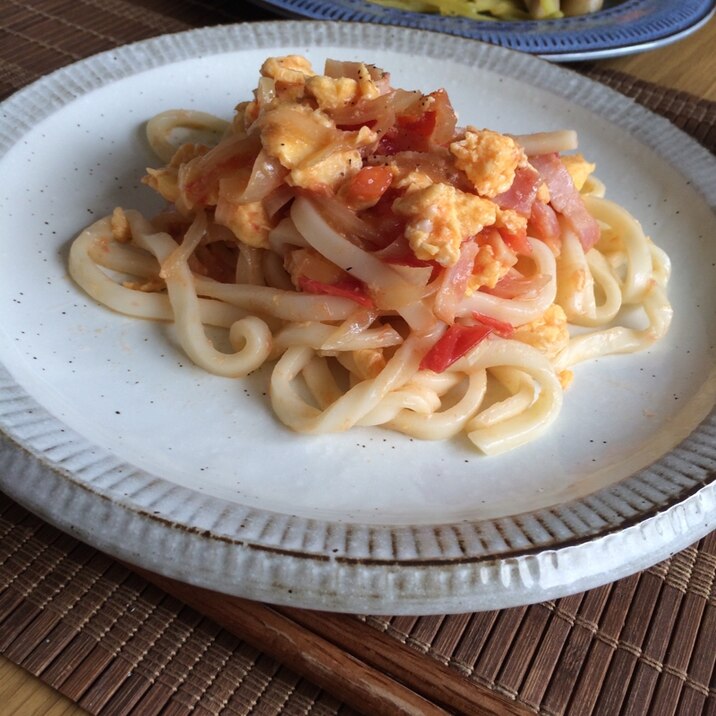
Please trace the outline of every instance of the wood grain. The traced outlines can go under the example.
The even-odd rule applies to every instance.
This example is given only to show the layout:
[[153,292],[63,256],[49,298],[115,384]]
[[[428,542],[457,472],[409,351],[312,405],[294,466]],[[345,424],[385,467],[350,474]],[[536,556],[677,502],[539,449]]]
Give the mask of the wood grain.
[[716,47],[716,18],[712,18],[704,27],[677,43],[643,53],[599,62],[600,67],[615,69],[637,77],[669,88],[687,92],[704,99],[716,101],[716,53],[713,48]]
[[84,716],[87,712],[62,695],[4,657],[0,655],[0,710],[3,716]]

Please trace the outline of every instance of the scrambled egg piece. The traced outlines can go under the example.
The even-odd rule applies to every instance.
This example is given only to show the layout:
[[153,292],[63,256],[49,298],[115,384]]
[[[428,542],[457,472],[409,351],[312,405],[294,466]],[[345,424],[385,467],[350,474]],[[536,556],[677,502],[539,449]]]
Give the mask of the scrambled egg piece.
[[321,191],[327,188],[334,192],[342,182],[359,171],[362,166],[362,158],[359,151],[354,149],[349,149],[331,153],[327,157],[314,162],[306,162],[291,171],[287,179],[288,184],[308,189],[312,191]]
[[[261,137],[264,149],[271,155],[279,159],[282,165],[291,170],[293,183],[300,186],[305,186],[298,174],[293,175],[293,169],[308,170],[318,162],[324,162],[323,167],[318,170],[324,178],[321,183],[331,183],[348,165],[356,163],[356,150],[375,141],[377,136],[372,130],[365,126],[354,132],[339,132],[330,118],[320,110],[315,110],[308,106],[297,104],[285,104],[267,112],[262,118]],[[334,163],[329,155],[320,155],[327,150],[331,150],[331,154],[337,156]],[[325,181],[325,173],[331,173],[332,177],[331,182]],[[315,178],[310,178],[312,183],[316,182]],[[360,160],[356,168],[360,168]]]
[[420,189],[425,189],[434,183],[433,179],[427,174],[417,169],[411,171],[407,173],[399,168],[396,164],[392,163],[389,165],[393,178],[392,187],[399,189],[405,188],[408,193]]
[[563,390],[565,390],[570,386],[573,381],[574,377],[573,371],[569,370],[563,370],[557,374],[558,379]]
[[362,158],[358,149],[375,141],[377,135],[366,126],[355,132],[340,132],[329,117],[320,110],[313,110],[310,106],[297,105],[283,105],[265,114],[262,119],[262,140],[264,149],[279,160],[283,166],[290,170],[287,180],[288,184],[316,191],[336,189],[340,183],[358,171],[362,165]]
[[540,318],[517,328],[513,337],[538,349],[552,359],[569,344],[569,334],[567,324],[567,318],[563,309],[557,304],[552,304]]
[[581,191],[588,177],[593,173],[596,168],[594,163],[587,162],[581,154],[560,156],[562,161],[570,175],[574,184],[578,191]]
[[374,99],[380,96],[380,90],[372,78],[369,68],[363,63],[361,63],[358,69],[358,85],[360,96],[366,99]]
[[325,76],[315,76],[308,79],[306,83],[306,89],[308,94],[316,99],[319,109],[330,110],[342,107],[356,100],[359,96],[359,86],[356,80],[349,78],[333,78]]
[[219,195],[215,210],[214,218],[217,223],[227,227],[242,242],[250,246],[261,248],[269,248],[268,235],[270,231],[274,227],[274,223],[268,215],[261,201],[242,204],[232,201],[230,197],[240,195],[240,192],[236,192],[231,180],[222,180],[220,184]]
[[314,75],[305,79],[305,87],[307,94],[315,99],[320,109],[327,110],[337,109],[360,99],[374,99],[381,95],[380,89],[372,77],[369,68],[364,64],[359,64],[357,72],[357,78],[349,77],[336,78],[322,75]]
[[527,162],[526,156],[523,150],[511,137],[489,130],[480,130],[468,126],[464,139],[450,144],[450,151],[456,158],[455,165],[466,173],[479,195],[487,197],[494,197],[510,188],[514,180],[516,169]]
[[331,143],[335,136],[335,128],[332,121],[324,113],[304,105],[294,104],[280,106],[266,113],[262,118],[261,138],[264,149],[273,156],[278,158],[282,165],[289,169],[297,167],[306,159]]
[[308,60],[301,56],[295,55],[268,58],[263,64],[257,88],[254,92],[254,100],[237,106],[237,115],[233,124],[246,129],[262,114],[280,104],[300,101],[304,97],[306,80],[316,75]]
[[289,55],[282,57],[270,57],[263,64],[260,71],[261,75],[282,83],[303,85],[307,78],[314,76],[315,74],[309,61],[304,57],[297,55]]
[[478,233],[485,227],[495,222],[497,207],[493,202],[471,194],[464,193],[450,185],[439,183],[409,192],[394,202],[393,211],[408,218],[405,235],[416,257],[426,260],[434,259],[443,266],[453,266],[460,256],[460,247],[463,240]]
[[547,204],[551,201],[551,194],[548,187],[546,183],[542,182],[538,188],[536,196],[536,200],[542,203]]
[[466,290],[466,295],[470,295],[483,286],[492,288],[506,275],[518,259],[496,231],[490,233],[489,237],[480,239],[480,246],[474,262],[472,275],[468,279]]
[[520,234],[526,231],[527,225],[527,218],[514,210],[510,209],[500,209],[497,214],[496,225],[497,228],[503,228],[511,234]]

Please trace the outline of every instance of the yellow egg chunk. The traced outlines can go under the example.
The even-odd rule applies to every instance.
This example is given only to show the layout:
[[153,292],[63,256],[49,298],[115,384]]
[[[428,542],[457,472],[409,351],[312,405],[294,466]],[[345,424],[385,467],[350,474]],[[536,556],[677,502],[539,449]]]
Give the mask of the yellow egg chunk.
[[466,174],[480,196],[493,197],[508,190],[513,183],[517,168],[525,164],[527,160],[523,150],[511,137],[489,130],[480,130],[468,126],[464,139],[451,143],[450,150],[454,157],[456,166]]
[[596,169],[596,164],[588,162],[581,154],[574,154],[572,155],[562,155],[561,159],[572,179],[577,190],[581,191],[587,179]]
[[565,312],[558,304],[552,304],[541,317],[529,323],[519,327],[515,332],[513,337],[538,349],[552,358],[569,344],[569,334]]
[[255,202],[240,204],[232,201],[220,190],[219,199],[215,211],[215,221],[219,224],[228,227],[238,239],[247,245],[260,248],[269,248],[268,235],[274,225],[267,213],[262,202]]
[[474,195],[465,193],[448,184],[439,183],[409,192],[394,202],[393,209],[397,214],[407,217],[409,221],[405,229],[405,235],[416,257],[423,260],[434,260],[444,266],[454,265],[458,261],[463,240],[478,233],[486,226],[493,224],[496,218],[497,208],[493,202]]
[[333,110],[344,106],[356,100],[360,95],[358,82],[350,78],[333,78],[325,76],[315,76],[308,79],[306,83],[306,89],[308,94],[316,99],[319,108],[323,110]]
[[297,55],[288,55],[290,56],[268,58],[263,64],[260,71],[261,75],[282,82],[289,84],[304,84],[306,78],[316,75],[310,63],[305,57]]
[[264,149],[271,155],[279,159],[282,165],[289,169],[295,168],[312,155],[333,142],[336,131],[332,121],[321,112],[304,105],[295,104],[278,106],[262,117],[261,139]]
[[314,162],[305,162],[291,171],[287,179],[288,184],[318,192],[328,189],[335,191],[341,183],[359,171],[362,165],[362,160],[359,150],[349,149],[330,153],[327,157]]

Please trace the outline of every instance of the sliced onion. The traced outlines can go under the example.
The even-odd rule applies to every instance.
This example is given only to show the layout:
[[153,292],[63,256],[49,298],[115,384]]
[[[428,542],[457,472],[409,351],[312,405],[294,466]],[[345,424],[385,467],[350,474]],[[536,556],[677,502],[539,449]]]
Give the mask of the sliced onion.
[[366,124],[377,121],[384,116],[390,114],[392,110],[392,100],[394,92],[372,99],[362,99],[355,103],[348,104],[343,107],[331,110],[330,114],[336,125],[343,125],[354,126]]
[[392,269],[395,271],[408,282],[414,285],[424,287],[427,285],[433,272],[433,266],[410,266],[406,265],[392,264]]
[[278,158],[271,156],[262,148],[256,157],[248,183],[244,191],[238,199],[239,204],[253,203],[262,200],[273,191],[282,186],[288,170],[282,166]]
[[482,287],[480,290],[486,293],[503,298],[511,299],[516,297],[527,298],[537,294],[543,287],[549,283],[550,277],[547,275],[539,273],[529,277],[523,275],[514,269],[512,269],[492,288]]
[[311,195],[311,202],[333,229],[344,236],[353,243],[362,246],[364,242],[375,244],[378,240],[376,232],[353,211],[334,197],[327,196]]
[[295,197],[295,190],[286,184],[282,184],[263,199],[264,208],[269,217],[273,218],[277,212]]
[[343,61],[332,59],[326,59],[324,67],[324,75],[333,78],[347,78],[356,80],[360,79],[359,74],[361,67],[365,66],[368,70],[370,76],[373,81],[382,80],[386,74],[383,70],[372,65],[362,63],[353,61]]

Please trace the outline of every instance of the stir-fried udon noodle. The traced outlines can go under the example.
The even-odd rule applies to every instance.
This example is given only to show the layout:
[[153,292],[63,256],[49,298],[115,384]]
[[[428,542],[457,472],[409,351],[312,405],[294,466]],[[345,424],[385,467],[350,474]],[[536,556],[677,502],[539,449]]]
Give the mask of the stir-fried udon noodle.
[[[604,187],[593,175],[594,166],[578,153],[575,132],[561,131],[514,136],[472,126],[460,127],[445,90],[424,93],[392,88],[388,74],[368,64],[328,60],[321,76],[299,55],[266,60],[253,99],[238,104],[231,122],[194,111],[168,111],[149,120],[146,136],[164,166],[149,170],[143,181],[168,201],[167,209],[150,220],[133,210],[119,208],[83,231],[71,245],[70,275],[92,297],[116,311],[141,318],[173,322],[180,345],[195,364],[215,375],[236,378],[270,364],[270,402],[280,422],[300,433],[338,432],[357,426],[382,426],[423,439],[446,439],[461,433],[486,454],[500,453],[539,438],[557,418],[576,363],[606,355],[644,350],[667,332],[672,312],[665,293],[670,262],[623,207],[604,198]],[[641,319],[620,326],[620,315],[637,312]],[[226,329],[224,346],[211,326]]]

